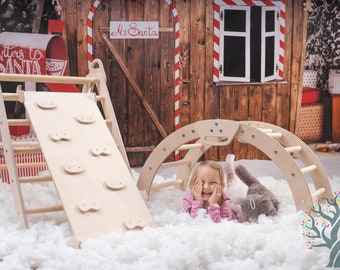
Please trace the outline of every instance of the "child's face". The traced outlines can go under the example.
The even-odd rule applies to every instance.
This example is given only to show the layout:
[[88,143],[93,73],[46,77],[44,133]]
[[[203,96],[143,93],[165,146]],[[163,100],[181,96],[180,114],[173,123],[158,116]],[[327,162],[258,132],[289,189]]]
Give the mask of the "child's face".
[[202,195],[203,201],[208,201],[211,196],[217,186],[217,185],[221,185],[220,175],[218,170],[211,168],[207,166],[204,166],[199,169],[196,180],[196,184],[199,180],[202,184]]

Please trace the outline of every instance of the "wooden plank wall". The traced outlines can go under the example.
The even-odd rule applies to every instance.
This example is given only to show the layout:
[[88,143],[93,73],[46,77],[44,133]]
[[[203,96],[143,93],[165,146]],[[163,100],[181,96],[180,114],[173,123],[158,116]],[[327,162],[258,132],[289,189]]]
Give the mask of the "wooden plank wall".
[[[294,132],[298,113],[301,78],[301,62],[303,62],[304,52],[301,46],[301,39],[305,30],[302,28],[304,15],[302,2],[286,0],[286,7],[285,81],[262,84],[233,84],[215,85],[212,80],[213,50],[213,0],[197,0],[193,1],[177,0],[174,3],[178,12],[180,24],[180,122],[181,126],[200,120],[215,118],[237,120],[252,120],[270,122]],[[106,44],[99,29],[108,26],[110,21],[159,21],[160,28],[174,28],[173,16],[165,0],[135,1],[104,0],[93,17],[94,57],[102,60],[108,77],[108,86],[131,166],[143,166],[149,151],[136,152],[136,149],[148,149],[161,141],[162,137],[133,88]],[[120,57],[141,89],[145,98],[168,135],[174,130],[174,32],[160,32],[159,40],[109,40],[119,53]],[[62,15],[65,20],[65,38],[69,52],[70,74],[76,76],[84,76],[87,72],[87,41],[86,37],[87,25],[87,16],[94,1],[68,1],[64,0],[62,4],[65,8]],[[260,151],[248,145],[235,142],[227,147],[211,148],[204,158],[223,160],[228,152],[236,153],[237,159],[266,158]]]

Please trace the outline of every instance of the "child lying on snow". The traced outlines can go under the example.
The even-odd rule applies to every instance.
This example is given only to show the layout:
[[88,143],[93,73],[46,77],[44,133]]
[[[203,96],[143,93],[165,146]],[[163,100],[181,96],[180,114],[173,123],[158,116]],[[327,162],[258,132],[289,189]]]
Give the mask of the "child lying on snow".
[[[225,187],[224,176],[224,172],[222,167],[218,162],[207,160],[199,164],[196,168],[190,181],[190,187],[191,193],[187,194],[183,199],[184,210],[191,215],[194,219],[197,215],[198,210],[204,208],[210,216],[214,222],[220,222],[222,218],[226,218],[229,220],[237,220],[241,213],[241,207],[238,205],[233,205],[228,195],[223,192]],[[228,155],[224,166],[227,176],[227,182],[232,181],[234,173],[233,168],[234,155]]]
[[[210,160],[200,163],[196,168],[190,181],[190,186],[191,192],[183,198],[183,202],[184,210],[194,218],[196,217],[199,209],[206,209],[208,213],[214,222],[220,222],[223,217],[229,220],[237,220],[241,222],[249,221],[256,222],[259,216],[263,214],[269,216],[274,216],[278,213],[279,202],[273,193],[264,186],[246,170],[246,168],[240,165],[235,169],[236,173],[242,182],[248,186],[247,196],[239,202],[241,205],[233,205],[230,198],[223,191],[225,186],[224,181],[224,173],[222,167],[219,163]],[[227,180],[228,184],[234,179],[234,171],[233,167],[234,155],[228,155],[226,161],[223,165],[225,171],[227,175]]]

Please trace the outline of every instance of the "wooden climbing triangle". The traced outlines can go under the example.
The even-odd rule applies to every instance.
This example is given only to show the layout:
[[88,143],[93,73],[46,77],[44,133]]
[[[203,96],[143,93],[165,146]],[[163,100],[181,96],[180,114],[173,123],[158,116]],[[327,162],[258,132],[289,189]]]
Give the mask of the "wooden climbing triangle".
[[[18,145],[13,143],[9,135],[8,122],[6,115],[4,104],[5,99],[9,96],[2,92],[0,87],[1,132],[7,168],[9,172],[12,191],[17,215],[24,227],[28,227],[27,215],[55,211],[64,210],[78,244],[89,238],[97,238],[111,232],[123,232],[134,229],[140,229],[146,226],[155,226],[155,223],[132,177],[125,151],[106,86],[106,78],[100,60],[95,60],[88,76],[84,78],[22,75],[0,74],[0,80],[51,82],[84,84],[82,93],[42,92],[23,91],[19,89],[15,98],[24,104],[27,116],[26,122],[32,127],[38,140],[34,145],[30,143]],[[32,183],[42,181],[53,181],[62,205],[57,205],[33,208],[27,208],[22,195],[21,185],[25,183]],[[28,177],[22,178],[18,176],[17,164],[14,158],[14,153],[26,150],[33,146],[41,151],[44,156],[49,175]],[[94,85],[98,93],[94,92]],[[97,102],[101,105],[99,109]]]

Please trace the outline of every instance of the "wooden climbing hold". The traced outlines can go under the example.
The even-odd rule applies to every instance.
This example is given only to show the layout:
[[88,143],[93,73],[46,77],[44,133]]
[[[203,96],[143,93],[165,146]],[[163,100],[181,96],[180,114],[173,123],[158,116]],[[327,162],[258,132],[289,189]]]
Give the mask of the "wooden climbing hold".
[[49,110],[47,109],[52,109],[56,108],[57,104],[56,105],[55,101],[51,100],[39,100],[37,103],[39,108]]
[[68,164],[64,165],[64,169],[66,173],[71,174],[79,174],[83,172],[85,170],[83,166],[79,164],[75,163],[73,164]]
[[141,228],[145,227],[146,223],[145,222],[142,218],[138,217],[134,217],[127,219],[124,224],[125,224],[126,228],[130,230]]
[[105,182],[106,186],[111,190],[120,190],[124,188],[125,186],[126,188],[126,181],[124,180],[109,180]]
[[81,213],[90,212],[95,212],[99,211],[101,207],[99,203],[95,201],[88,200],[84,200],[80,202],[79,201],[78,207]]

